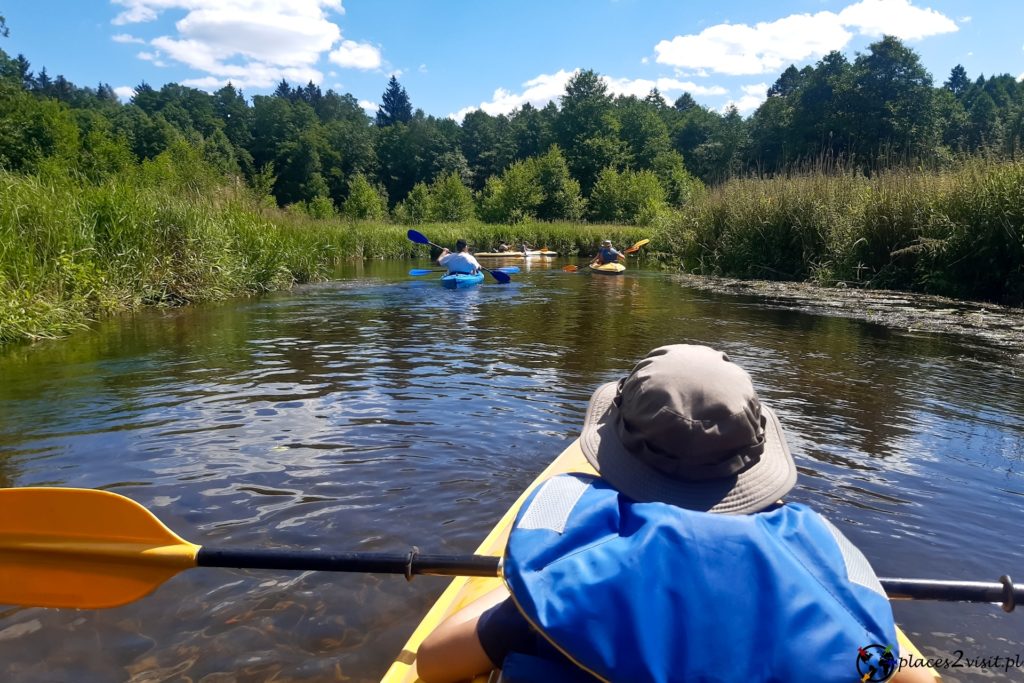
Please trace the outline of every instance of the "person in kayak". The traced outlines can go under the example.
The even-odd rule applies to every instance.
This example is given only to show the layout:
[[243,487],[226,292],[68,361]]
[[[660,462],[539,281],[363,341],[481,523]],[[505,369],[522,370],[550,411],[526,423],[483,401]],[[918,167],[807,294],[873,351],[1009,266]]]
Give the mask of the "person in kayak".
[[597,254],[591,263],[598,266],[610,263],[614,263],[620,260],[625,260],[625,255],[615,249],[612,244],[611,240],[605,239],[602,244]]
[[797,469],[776,414],[759,401],[749,375],[723,353],[705,346],[673,345],[655,348],[622,380],[602,385],[592,394],[579,443],[584,456],[600,476],[570,474],[554,477],[536,488],[519,512],[503,558],[504,589],[495,590],[448,618],[418,647],[417,674],[428,683],[455,682],[502,667],[502,680],[614,681],[890,681],[896,683],[935,683],[927,668],[899,667],[896,628],[888,598],[863,554],[831,524],[805,506],[780,500],[796,485]]
[[456,250],[454,254],[445,247],[438,259],[439,265],[446,266],[449,274],[454,274],[458,273],[467,274],[475,274],[479,272],[481,268],[480,264],[470,252],[469,254],[467,242],[460,238],[456,243]]

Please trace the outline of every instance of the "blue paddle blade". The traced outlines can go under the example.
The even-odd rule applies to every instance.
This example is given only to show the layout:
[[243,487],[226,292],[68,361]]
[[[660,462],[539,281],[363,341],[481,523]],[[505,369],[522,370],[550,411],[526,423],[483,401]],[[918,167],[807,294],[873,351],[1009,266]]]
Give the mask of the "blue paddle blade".
[[408,239],[416,243],[423,244],[429,244],[429,240],[422,234],[415,230],[409,229],[407,232]]
[[495,269],[495,270],[509,274],[516,274],[520,272],[520,268],[517,266],[506,266],[508,267],[503,267]]
[[506,273],[499,270],[487,270],[494,278],[498,282],[504,284],[511,282],[510,276]]
[[411,276],[421,276],[430,274],[438,271],[430,269],[411,269],[408,274]]

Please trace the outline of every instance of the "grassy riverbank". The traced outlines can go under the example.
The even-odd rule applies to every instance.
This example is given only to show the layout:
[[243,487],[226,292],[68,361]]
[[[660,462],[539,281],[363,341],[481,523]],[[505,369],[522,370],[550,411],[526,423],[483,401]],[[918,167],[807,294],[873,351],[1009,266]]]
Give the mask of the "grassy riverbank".
[[[189,164],[153,163],[129,178],[90,184],[56,170],[29,176],[0,172],[0,342],[58,336],[94,318],[147,305],[173,305],[269,291],[328,277],[337,262],[353,258],[425,257],[428,250],[405,239],[406,226],[313,219],[301,213],[268,208],[243,187],[229,185]],[[570,255],[591,254],[600,239],[607,236],[621,247],[648,236],[653,240],[643,255],[697,273],[902,289],[1020,305],[1024,297],[1024,163],[975,162],[944,172],[892,172],[872,177],[818,174],[787,178],[733,180],[703,195],[678,214],[663,217],[654,228],[537,222],[506,226],[473,222],[416,226],[435,242],[448,245],[463,236],[479,251],[523,240]]]
[[895,170],[869,178],[859,175],[814,174],[797,177],[731,181],[710,192],[661,235],[662,247],[673,264],[695,273],[778,280],[809,280],[876,288],[892,288],[1017,305],[1024,303],[1024,163],[971,161],[957,168],[938,172]]
[[[300,213],[282,211],[259,203],[245,188],[225,186],[208,177],[181,176],[172,168],[151,170],[139,178],[114,180],[98,185],[82,183],[60,172],[30,176],[0,172],[0,342],[60,336],[92,319],[146,305],[176,305],[269,291],[328,277],[337,263],[345,259],[426,257],[429,250],[406,239],[407,227],[391,224],[312,219]],[[527,224],[514,228],[475,223],[419,226],[435,243],[452,244],[461,236],[486,247],[519,238],[568,253],[591,251],[604,234],[623,241],[641,239],[639,228],[564,224]]]

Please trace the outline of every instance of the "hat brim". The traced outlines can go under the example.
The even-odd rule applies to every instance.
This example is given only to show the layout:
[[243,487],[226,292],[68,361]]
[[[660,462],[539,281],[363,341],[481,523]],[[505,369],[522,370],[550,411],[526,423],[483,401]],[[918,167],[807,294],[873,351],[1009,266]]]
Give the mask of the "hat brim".
[[618,438],[616,426],[618,410],[613,401],[617,391],[617,381],[600,386],[591,397],[580,439],[581,448],[586,458],[602,477],[623,494],[639,502],[663,502],[693,510],[725,514],[746,514],[764,509],[783,497],[795,484],[797,476],[796,466],[785,440],[783,430],[773,410],[761,404],[766,419],[764,451],[758,461],[747,469],[733,476],[716,480],[684,481],[669,477],[629,453]]

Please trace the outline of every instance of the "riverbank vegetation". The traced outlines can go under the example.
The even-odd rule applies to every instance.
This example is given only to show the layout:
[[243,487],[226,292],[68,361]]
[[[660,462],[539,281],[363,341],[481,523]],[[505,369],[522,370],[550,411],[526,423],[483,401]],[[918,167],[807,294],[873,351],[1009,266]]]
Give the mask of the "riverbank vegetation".
[[837,52],[802,70],[790,66],[768,90],[766,101],[746,120],[732,107],[721,113],[702,107],[686,93],[670,104],[654,89],[645,97],[612,97],[603,78],[590,70],[576,73],[559,101],[538,109],[528,104],[508,116],[472,111],[460,122],[415,111],[405,89],[392,77],[374,118],[350,95],[282,82],[273,95],[248,97],[228,84],[211,94],[174,84],[136,87],[130,102],[122,104],[108,84],[81,88],[0,50],[0,341],[58,335],[89,318],[146,304],[174,304],[263,291],[327,276],[338,259],[425,256],[404,238],[405,226],[416,225],[444,244],[465,236],[479,251],[524,240],[568,255],[590,254],[605,236],[622,245],[650,236],[646,257],[699,273],[900,288],[1017,304],[1024,301],[1024,175],[1020,154],[1024,125],[1024,85],[1007,75],[971,80],[960,66],[937,88],[914,52],[893,38],[884,38],[851,61]]

